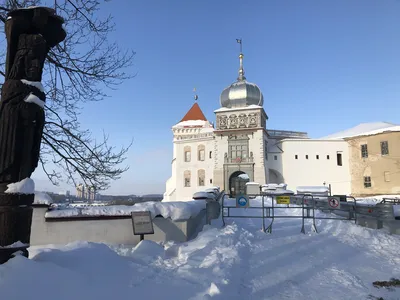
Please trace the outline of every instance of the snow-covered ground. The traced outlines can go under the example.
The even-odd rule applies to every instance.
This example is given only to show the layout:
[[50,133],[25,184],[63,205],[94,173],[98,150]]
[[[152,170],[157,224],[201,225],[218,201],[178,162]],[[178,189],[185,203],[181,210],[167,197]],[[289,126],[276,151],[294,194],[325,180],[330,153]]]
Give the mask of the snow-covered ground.
[[[0,285],[1,299],[23,300],[28,299],[53,300],[80,299],[88,300],[123,299],[264,299],[376,299],[382,296],[384,300],[400,298],[400,289],[391,290],[374,288],[371,282],[400,277],[400,236],[388,235],[385,230],[376,230],[360,227],[349,221],[325,220],[316,221],[319,233],[311,233],[309,221],[306,227],[308,234],[300,234],[301,219],[285,219],[275,220],[272,235],[261,232],[261,219],[226,219],[227,226],[221,227],[221,220],[217,220],[210,226],[206,226],[196,239],[186,243],[161,245],[145,240],[134,248],[126,246],[112,246],[83,242],[78,242],[64,246],[35,247],[30,249],[31,259],[16,257],[0,267]],[[241,215],[250,211],[242,208]],[[291,214],[301,212],[294,209]]]

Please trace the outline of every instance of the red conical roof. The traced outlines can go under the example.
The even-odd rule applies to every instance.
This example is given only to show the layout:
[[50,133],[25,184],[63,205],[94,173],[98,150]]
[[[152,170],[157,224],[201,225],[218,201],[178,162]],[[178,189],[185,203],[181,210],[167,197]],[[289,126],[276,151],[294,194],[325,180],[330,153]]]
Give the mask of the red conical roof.
[[207,121],[206,117],[205,116],[199,106],[197,102],[196,101],[193,105],[182,119],[180,122],[186,121],[199,120]]

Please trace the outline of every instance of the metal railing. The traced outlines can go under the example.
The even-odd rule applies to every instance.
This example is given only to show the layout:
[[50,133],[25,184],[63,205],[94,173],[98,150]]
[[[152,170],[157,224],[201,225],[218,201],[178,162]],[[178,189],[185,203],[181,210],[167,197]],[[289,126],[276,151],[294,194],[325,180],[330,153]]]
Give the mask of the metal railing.
[[308,139],[308,136],[306,132],[299,132],[280,130],[267,130],[268,134],[272,137],[295,137]]
[[379,203],[391,203],[397,205],[399,205],[400,203],[400,198],[383,198],[381,202]]
[[[318,233],[315,220],[332,220],[353,221],[357,224],[358,220],[366,218],[377,222],[392,221],[396,220],[392,203],[379,203],[375,205],[361,204],[353,197],[349,196],[346,197],[346,202],[340,202],[337,197],[332,196],[326,197],[316,197],[312,195],[281,195],[266,193],[251,196],[261,196],[261,206],[250,206],[245,208],[241,208],[234,206],[225,205],[225,196],[222,200],[221,204],[222,222],[225,227],[225,218],[262,218],[262,231],[272,233],[272,228],[275,219],[289,219],[293,218],[302,219],[301,228],[301,233],[305,234],[305,220],[309,219],[312,220],[312,231]],[[262,214],[257,216],[231,215],[231,209],[239,209],[262,210]],[[275,210],[280,209],[291,210],[301,208],[302,212],[301,215],[275,215]],[[275,206],[275,202],[279,196],[283,196],[290,197],[290,202],[284,206]],[[270,206],[265,206],[265,197],[270,197],[272,201]],[[315,216],[316,209],[327,214],[321,216]],[[265,219],[271,219],[270,223],[266,228],[265,223]],[[354,200],[351,202],[347,202],[347,198]],[[383,228],[378,226],[377,228]]]

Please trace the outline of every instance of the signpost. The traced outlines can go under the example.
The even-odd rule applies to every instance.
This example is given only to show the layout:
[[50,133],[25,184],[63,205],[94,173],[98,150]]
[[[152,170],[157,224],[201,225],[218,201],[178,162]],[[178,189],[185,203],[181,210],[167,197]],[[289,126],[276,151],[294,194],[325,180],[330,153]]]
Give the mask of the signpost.
[[245,208],[249,207],[249,200],[248,196],[241,194],[239,194],[236,198],[236,207],[239,208]]
[[340,198],[338,197],[328,197],[328,204],[330,208],[335,209],[340,209]]
[[276,199],[276,203],[279,204],[290,204],[290,196],[277,196]]
[[149,211],[140,211],[138,212],[132,212],[131,214],[132,218],[132,222],[134,235],[140,235],[140,241],[144,240],[144,235],[147,234],[154,234],[154,230],[151,215]]

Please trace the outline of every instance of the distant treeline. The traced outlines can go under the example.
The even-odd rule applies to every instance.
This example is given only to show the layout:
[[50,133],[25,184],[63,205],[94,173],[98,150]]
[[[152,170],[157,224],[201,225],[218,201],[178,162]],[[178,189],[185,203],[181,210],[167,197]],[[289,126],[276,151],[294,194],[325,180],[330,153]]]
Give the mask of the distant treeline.
[[[136,203],[151,201],[160,201],[164,198],[162,194],[150,194],[146,195],[139,196],[135,195],[99,195],[95,201],[105,201],[110,203],[110,205],[132,205]],[[73,202],[83,200],[78,198],[75,196],[67,196],[62,194],[48,193],[52,199],[54,203],[58,203]]]

